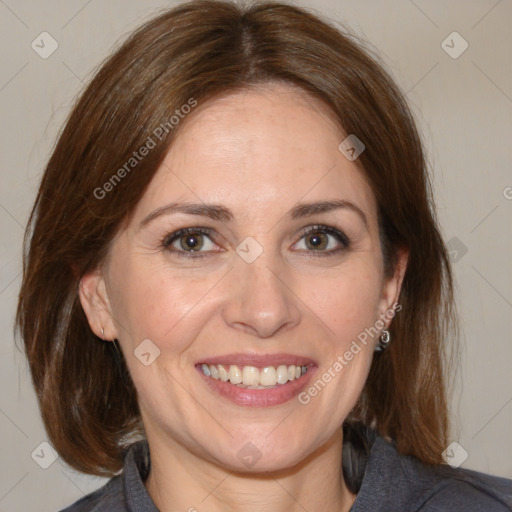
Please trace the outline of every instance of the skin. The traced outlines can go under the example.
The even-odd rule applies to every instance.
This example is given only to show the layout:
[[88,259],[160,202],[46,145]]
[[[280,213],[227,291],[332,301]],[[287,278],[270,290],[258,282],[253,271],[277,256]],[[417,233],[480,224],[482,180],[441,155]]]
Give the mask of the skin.
[[[199,106],[187,119],[133,215],[113,242],[105,265],[82,278],[79,297],[94,332],[105,339],[118,339],[138,392],[141,411],[151,453],[152,469],[145,487],[161,511],[181,510],[240,511],[348,510],[356,497],[347,490],[341,471],[342,424],[359,397],[368,374],[377,338],[372,339],[308,404],[302,404],[296,399],[271,407],[238,406],[208,388],[194,366],[198,359],[237,352],[263,354],[288,353],[310,357],[317,362],[317,377],[327,371],[363,330],[373,325],[397,300],[408,256],[401,252],[394,276],[385,279],[378,230],[376,201],[361,169],[337,149],[343,138],[325,105],[292,86],[271,84],[262,87],[235,93]],[[182,213],[159,216],[140,229],[140,222],[157,209],[176,200],[223,205],[234,213],[231,222]],[[211,227],[213,238],[203,237],[202,258],[189,259],[176,253],[185,251],[179,239],[166,249],[161,242],[168,234],[185,227]],[[365,219],[350,207],[291,220],[289,212],[299,202],[348,200],[363,212]],[[310,245],[316,235],[301,237],[302,229],[318,224],[331,226],[343,232],[350,240],[348,248],[331,235],[316,232],[324,246]],[[262,254],[250,265],[237,254],[236,247],[250,235],[264,248]],[[151,339],[161,354],[147,367],[132,354],[144,339]],[[256,464],[248,469],[236,454],[249,441],[262,453]]]

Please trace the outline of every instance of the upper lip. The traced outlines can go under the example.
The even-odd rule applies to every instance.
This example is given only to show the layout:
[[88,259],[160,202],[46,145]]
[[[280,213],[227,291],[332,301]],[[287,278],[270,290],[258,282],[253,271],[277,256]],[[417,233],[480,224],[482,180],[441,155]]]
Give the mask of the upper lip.
[[317,364],[310,358],[286,353],[268,354],[261,355],[255,354],[233,353],[219,356],[205,358],[200,360],[196,364],[218,365],[219,364],[243,366],[250,366],[259,367],[287,365],[307,366]]

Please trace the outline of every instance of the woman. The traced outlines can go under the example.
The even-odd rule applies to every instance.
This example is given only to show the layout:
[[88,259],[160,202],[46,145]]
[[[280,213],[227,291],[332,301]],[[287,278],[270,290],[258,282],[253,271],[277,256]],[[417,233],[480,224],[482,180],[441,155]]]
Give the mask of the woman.
[[512,502],[511,481],[448,466],[441,456],[450,443],[443,355],[453,321],[452,278],[446,252],[435,221],[423,151],[415,125],[401,93],[381,67],[350,38],[319,19],[293,6],[264,3],[243,8],[225,2],[197,1],[181,5],[144,25],[103,65],[74,108],[47,166],[31,217],[18,319],[49,439],[64,460],[79,471],[114,477],[107,485],[65,510],[274,510],[509,510]]

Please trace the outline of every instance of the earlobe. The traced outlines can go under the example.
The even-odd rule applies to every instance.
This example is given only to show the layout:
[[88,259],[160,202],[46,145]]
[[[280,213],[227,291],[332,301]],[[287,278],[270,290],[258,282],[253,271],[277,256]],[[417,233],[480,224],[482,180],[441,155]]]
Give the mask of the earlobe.
[[112,320],[111,308],[105,280],[101,272],[101,270],[97,269],[83,276],[79,282],[79,296],[82,307],[87,317],[89,325],[94,333],[99,337],[103,339],[115,339],[117,335],[114,323]]

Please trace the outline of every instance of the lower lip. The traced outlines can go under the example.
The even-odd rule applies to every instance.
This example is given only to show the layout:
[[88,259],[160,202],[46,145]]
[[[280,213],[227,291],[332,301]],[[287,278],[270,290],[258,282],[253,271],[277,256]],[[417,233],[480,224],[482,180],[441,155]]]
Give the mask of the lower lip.
[[212,390],[228,399],[237,405],[252,407],[265,407],[279,405],[290,400],[299,394],[307,385],[316,369],[316,366],[308,367],[307,373],[296,379],[288,382],[284,384],[276,385],[276,387],[267,389],[256,389],[242,388],[227,382],[207,376],[205,375],[200,366],[196,368],[206,383]]

